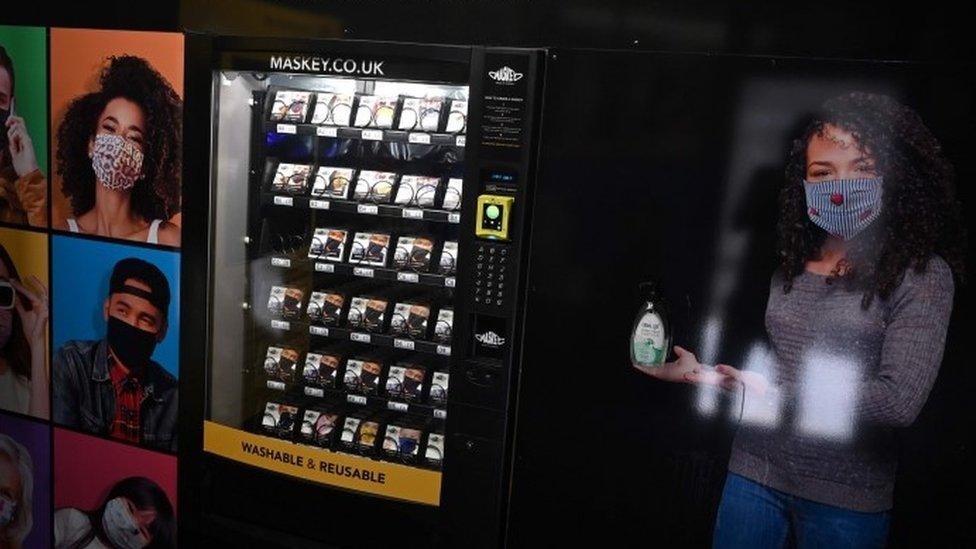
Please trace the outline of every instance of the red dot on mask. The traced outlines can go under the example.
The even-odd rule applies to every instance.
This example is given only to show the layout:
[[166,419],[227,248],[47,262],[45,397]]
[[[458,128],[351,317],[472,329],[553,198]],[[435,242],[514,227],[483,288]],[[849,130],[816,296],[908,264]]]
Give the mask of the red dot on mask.
[[811,207],[809,209],[809,214],[815,216],[819,216],[819,212],[815,208]]
[[830,201],[835,205],[839,205],[843,204],[844,200],[844,198],[843,194],[837,193],[833,193],[832,195],[831,193]]

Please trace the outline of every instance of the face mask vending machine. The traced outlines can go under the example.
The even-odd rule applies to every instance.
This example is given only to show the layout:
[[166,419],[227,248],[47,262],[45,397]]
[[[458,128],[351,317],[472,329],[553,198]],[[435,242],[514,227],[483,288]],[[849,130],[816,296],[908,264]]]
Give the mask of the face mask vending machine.
[[188,542],[203,536],[275,546],[497,546],[500,542],[510,434],[521,283],[525,275],[527,221],[543,57],[542,51],[366,42],[245,39],[187,35],[183,278],[184,332],[182,388],[181,527]]

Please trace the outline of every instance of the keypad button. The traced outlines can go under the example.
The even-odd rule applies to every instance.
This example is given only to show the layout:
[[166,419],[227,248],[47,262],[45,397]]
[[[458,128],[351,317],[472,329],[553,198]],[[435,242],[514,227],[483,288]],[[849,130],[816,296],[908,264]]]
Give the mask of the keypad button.
[[503,300],[499,299],[496,301],[496,305],[500,306],[502,305],[502,301]]

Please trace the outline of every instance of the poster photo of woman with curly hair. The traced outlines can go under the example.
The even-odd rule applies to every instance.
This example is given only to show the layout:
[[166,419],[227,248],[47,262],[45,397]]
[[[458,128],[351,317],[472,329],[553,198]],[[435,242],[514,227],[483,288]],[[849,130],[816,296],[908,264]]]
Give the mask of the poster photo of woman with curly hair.
[[55,137],[53,170],[55,174],[52,211],[52,227],[58,230],[179,248],[181,237],[179,221],[180,204],[182,128],[182,39],[179,35],[122,31],[51,29],[52,66],[60,67],[51,74],[52,100],[52,133]]

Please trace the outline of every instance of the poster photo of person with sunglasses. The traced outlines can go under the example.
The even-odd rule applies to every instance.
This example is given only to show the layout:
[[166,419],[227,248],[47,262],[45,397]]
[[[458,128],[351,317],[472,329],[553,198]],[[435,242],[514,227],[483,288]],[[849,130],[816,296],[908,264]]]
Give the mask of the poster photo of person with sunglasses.
[[0,228],[0,409],[47,419],[50,413],[49,382],[47,351],[47,329],[49,313],[47,278],[47,237],[43,234],[13,229]]
[[800,547],[882,547],[887,544],[899,457],[894,440],[899,430],[911,425],[924,407],[940,370],[958,281],[964,279],[966,236],[951,166],[936,137],[913,109],[886,95],[853,91],[828,99],[792,141],[779,194],[777,233],[778,266],[769,283],[765,319],[767,346],[744,365],[702,365],[692,349],[674,346],[675,359],[658,367],[634,367],[657,380],[723,387],[742,405],[742,424],[736,432],[714,528],[713,547],[779,548],[791,542]]
[[47,57],[45,28],[13,27],[0,25],[0,222],[37,227],[48,227],[48,217],[47,143],[46,110],[47,78],[45,72],[45,61]]
[[179,222],[182,157],[182,37],[178,34],[66,29],[51,29],[52,65],[64,69],[52,72],[52,132],[55,137],[53,228],[64,231],[178,247],[181,240]]

